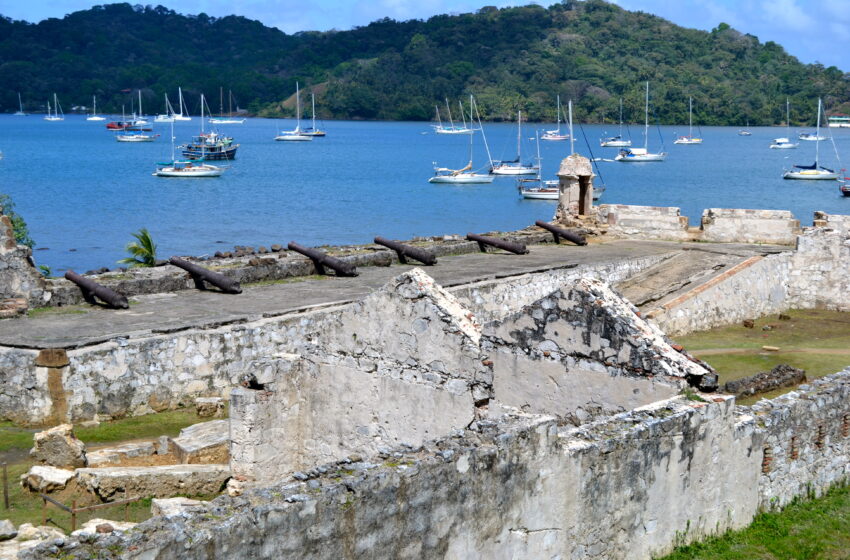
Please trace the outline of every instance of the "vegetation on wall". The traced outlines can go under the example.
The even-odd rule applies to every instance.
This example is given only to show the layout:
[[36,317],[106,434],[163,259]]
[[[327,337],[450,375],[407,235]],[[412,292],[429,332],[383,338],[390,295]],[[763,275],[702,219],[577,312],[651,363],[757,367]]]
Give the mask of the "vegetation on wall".
[[710,32],[682,28],[654,15],[627,11],[603,0],[565,1],[547,8],[536,5],[512,8],[485,7],[473,13],[399,22],[387,18],[353,30],[288,34],[242,17],[213,18],[204,14],[185,16],[165,8],[124,4],[100,6],[36,24],[0,19],[0,82],[10,89],[0,92],[0,111],[17,110],[16,91],[20,90],[29,110],[39,110],[55,90],[64,106],[89,103],[93,94],[104,111],[120,112],[141,90],[149,111],[163,110],[163,93],[174,96],[179,85],[188,94],[191,113],[198,113],[198,94],[205,91],[216,111],[218,88],[231,89],[242,107],[265,117],[292,113],[295,81],[316,92],[320,117],[363,119],[432,119],[435,104],[475,93],[485,119],[511,119],[520,108],[533,120],[553,120],[555,94],[574,100],[580,121],[616,120],[620,96],[624,98],[627,120],[642,121],[643,81],[651,81],[653,112],[662,123],[686,122],[688,96],[694,96],[695,121],[704,124],[778,124],[784,121],[784,98],[791,97],[793,123],[812,123],[818,95],[832,111],[850,111],[850,80],[841,70],[816,64],[804,65],[773,42],[762,43],[721,23]]

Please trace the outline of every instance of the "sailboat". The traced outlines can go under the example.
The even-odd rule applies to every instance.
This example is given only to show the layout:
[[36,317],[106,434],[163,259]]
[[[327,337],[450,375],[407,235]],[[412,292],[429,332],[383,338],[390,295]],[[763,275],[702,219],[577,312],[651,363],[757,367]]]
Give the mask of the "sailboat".
[[538,173],[539,169],[539,165],[521,163],[521,124],[522,120],[521,111],[518,111],[517,153],[517,157],[511,161],[491,161],[491,166],[490,173],[496,175],[533,175]]
[[[465,167],[456,170],[447,168],[437,167],[435,161],[435,175],[429,179],[429,183],[456,184],[481,184],[492,183],[496,177],[489,174],[476,173],[473,169],[473,134],[469,134],[469,161]],[[470,96],[470,116],[472,122],[472,110],[474,103],[472,96]],[[486,145],[486,137],[484,137],[479,116],[479,126]],[[489,148],[487,150],[489,154]]]
[[222,175],[226,168],[208,164],[204,161],[203,157],[197,159],[175,160],[174,131],[173,120],[171,123],[171,162],[158,163],[158,169],[152,174],[161,177],[184,178],[199,178],[218,177]]
[[54,102],[53,111],[51,114],[51,106],[49,100],[47,104],[48,111],[47,116],[44,117],[44,120],[51,121],[64,121],[64,115],[58,102],[57,96],[54,92]]
[[317,128],[316,123],[315,95],[315,94],[311,92],[312,116],[312,125],[304,130],[302,134],[309,136],[318,137],[322,137],[326,136],[326,132]]
[[151,124],[146,119],[143,113],[142,108],[142,100],[141,91],[139,88],[138,93],[138,115],[134,114],[133,123],[136,126],[146,125]]
[[154,118],[154,122],[159,123],[173,123],[175,119],[174,118],[175,113],[173,108],[168,97],[167,93],[164,94],[165,106],[166,110],[164,114],[159,114]]
[[798,147],[799,144],[793,143],[789,140],[790,136],[790,100],[786,97],[786,121],[787,137],[776,138],[770,146],[771,149],[794,149]]
[[438,106],[437,109],[437,113],[438,125],[434,126],[435,133],[440,134],[472,134],[472,129],[467,127],[465,121],[465,116],[461,107],[461,112],[463,120],[463,126],[455,125],[452,117],[448,98],[446,98],[446,106],[450,124],[448,126],[444,126],[441,121]]
[[232,104],[232,91],[229,89],[229,109],[227,118],[224,116],[223,107],[223,88],[220,89],[220,118],[210,118],[209,121],[212,124],[243,124],[246,119],[243,118],[239,119],[233,117]]
[[20,93],[18,91],[19,106],[19,110],[12,114],[15,116],[28,116],[28,113],[24,112],[22,104],[21,97]]
[[562,134],[560,130],[560,117],[561,113],[560,104],[560,97],[558,94],[556,104],[556,110],[557,128],[554,130],[546,130],[540,137],[539,139],[551,141],[566,141],[570,136],[565,134]]
[[631,140],[625,140],[622,135],[623,121],[623,101],[620,97],[620,108],[619,131],[618,135],[611,137],[600,139],[600,147],[631,147]]
[[96,109],[96,96],[93,95],[93,107],[92,114],[86,118],[87,121],[102,121],[106,120],[105,117],[98,115]]
[[650,153],[648,150],[648,134],[649,128],[648,117],[649,95],[649,83],[647,80],[646,84],[645,107],[644,148],[625,148],[621,150],[615,158],[615,161],[628,162],[655,162],[664,161],[667,155],[665,152],[657,153]]
[[182,94],[182,88],[178,86],[178,107],[179,113],[172,113],[173,121],[191,121],[192,119],[187,108],[185,100]]
[[738,135],[741,136],[752,136],[752,133],[748,130],[749,126],[749,123],[747,119],[745,128],[741,130],[739,130]]
[[312,141],[314,137],[304,134],[301,128],[301,115],[300,92],[299,84],[296,82],[296,128],[290,131],[282,131],[274,139],[277,141]]
[[557,200],[559,196],[560,189],[558,180],[546,181],[542,181],[539,169],[540,169],[541,159],[539,145],[540,136],[536,132],[536,136],[537,155],[536,159],[538,167],[538,172],[536,177],[532,178],[517,178],[517,187],[520,194],[523,198],[530,199]]
[[[815,161],[813,165],[794,165],[792,170],[786,171],[783,175],[783,179],[821,180],[834,180],[839,178],[839,173],[819,165],[819,149],[820,143],[816,142],[816,148]],[[820,127],[820,119],[822,108],[822,102],[819,97],[818,102],[817,125],[816,134],[819,135]]]
[[689,97],[689,132],[687,136],[679,136],[674,142],[674,144],[687,145],[691,145],[702,144],[703,140],[699,138],[693,136],[692,115],[692,97]]

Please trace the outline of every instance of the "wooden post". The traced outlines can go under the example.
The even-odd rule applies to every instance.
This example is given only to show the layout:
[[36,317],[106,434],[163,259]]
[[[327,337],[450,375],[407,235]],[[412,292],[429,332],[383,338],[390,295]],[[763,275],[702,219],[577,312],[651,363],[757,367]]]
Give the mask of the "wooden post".
[[127,522],[129,521],[129,503],[131,502],[126,502],[124,506],[125,508],[124,517],[124,521]]
[[8,482],[7,463],[3,461],[2,466],[3,488],[4,506],[7,511],[9,507],[9,493]]
[[72,500],[71,511],[71,532],[74,532],[76,529],[77,514],[76,505],[76,500]]
[[47,503],[46,499],[42,498],[43,502],[42,509],[42,526],[46,526],[47,520],[46,513]]

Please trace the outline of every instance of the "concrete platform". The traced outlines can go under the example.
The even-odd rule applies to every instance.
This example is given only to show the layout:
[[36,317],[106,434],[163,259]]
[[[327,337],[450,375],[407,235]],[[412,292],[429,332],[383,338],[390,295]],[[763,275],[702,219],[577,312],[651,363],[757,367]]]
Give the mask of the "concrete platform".
[[[137,297],[129,309],[117,311],[93,306],[77,306],[41,312],[31,317],[0,321],[0,346],[37,349],[82,347],[110,340],[235,323],[282,315],[308,309],[349,302],[363,297],[413,265],[396,265],[389,267],[362,267],[357,278],[336,277],[295,279],[273,284],[246,286],[239,296],[207,291],[186,291]],[[663,242],[659,241],[612,241],[579,247],[571,245],[534,245],[526,256],[499,252],[440,257],[437,266],[423,268],[440,284],[447,287],[546,270],[609,262],[675,252],[698,252],[728,255],[727,261],[732,262],[756,255],[790,250],[784,246]]]

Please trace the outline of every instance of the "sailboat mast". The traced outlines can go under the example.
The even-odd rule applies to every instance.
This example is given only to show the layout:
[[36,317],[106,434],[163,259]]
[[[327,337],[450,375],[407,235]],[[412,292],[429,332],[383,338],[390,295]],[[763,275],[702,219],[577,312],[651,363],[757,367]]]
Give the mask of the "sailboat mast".
[[438,120],[438,129],[442,129],[443,128],[441,119],[439,111],[439,107],[436,105],[435,104],[436,116]]
[[[202,92],[201,97],[201,112],[200,116],[201,120],[201,133],[203,136],[204,132],[204,106],[205,102],[204,95]],[[203,150],[203,140],[202,142],[202,152]]]
[[220,115],[223,116],[223,87],[220,86]]
[[556,110],[557,130],[558,130],[557,134],[560,134],[560,98],[559,93],[556,98],[557,99],[556,104]]
[[19,105],[19,109],[21,113],[23,113],[23,109],[22,104],[21,95],[18,91]]
[[818,103],[818,108],[816,130],[816,136],[815,140],[816,148],[816,152],[815,169],[817,170],[819,167],[819,149],[820,139],[819,135],[820,121],[822,101],[820,97]]
[[316,129],[316,125],[315,118],[316,120],[315,103],[315,95],[312,91],[311,93],[311,97],[312,117],[312,129],[315,133]]
[[142,118],[143,114],[142,107],[142,100],[141,91],[139,88],[138,93],[139,102],[138,104],[139,114],[139,118]]
[[692,97],[689,97],[689,137],[691,138],[693,137],[692,130]]
[[646,84],[645,107],[645,129],[644,134],[645,140],[644,145],[644,149],[648,151],[648,128],[649,130],[648,121],[648,111],[649,89],[649,83],[647,80]]
[[459,100],[459,106],[462,118],[463,126],[464,131],[467,128],[465,118],[465,114],[462,103],[462,100]]
[[475,106],[475,112],[481,133],[488,159],[488,163],[492,169],[492,163],[493,163],[487,140],[486,135],[483,130],[483,126],[480,119],[480,114],[477,106],[472,95],[470,95],[470,104],[471,120],[472,118],[472,107]]
[[569,120],[570,142],[570,151],[571,155],[575,153],[574,146],[573,121],[572,106],[572,102],[571,98],[568,102],[568,116]]
[[[232,104],[232,90],[229,90],[229,117],[233,117]],[[237,107],[238,109],[238,104]]]
[[786,126],[787,134],[790,140],[790,101],[787,97],[786,100]]
[[621,139],[622,137],[623,114],[623,100],[621,96],[620,101],[620,109],[619,130],[619,135]]
[[450,120],[450,126],[453,130],[455,128],[451,112],[449,102],[447,97],[445,100],[447,108],[448,116]]
[[299,133],[300,131],[301,108],[300,105],[300,88],[298,82],[296,84],[296,116],[297,120],[296,129]]
[[518,122],[517,145],[517,161],[519,162],[521,159],[521,120],[522,122],[521,113],[520,109],[518,112]]

